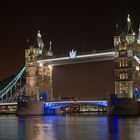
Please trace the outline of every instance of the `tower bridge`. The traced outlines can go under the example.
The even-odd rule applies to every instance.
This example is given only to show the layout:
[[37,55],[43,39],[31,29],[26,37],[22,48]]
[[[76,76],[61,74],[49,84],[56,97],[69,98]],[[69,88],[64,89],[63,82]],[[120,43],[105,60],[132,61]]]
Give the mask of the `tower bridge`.
[[[95,50],[91,52],[82,53],[78,53],[77,51],[73,49],[70,51],[69,51],[67,55],[62,57],[54,57],[52,49],[52,42],[50,42],[50,45],[48,50],[44,45],[40,32],[38,32],[37,37],[38,45],[37,47],[33,47],[31,46],[28,50],[27,48],[25,52],[26,76],[26,94],[32,97],[37,99],[35,100],[39,100],[40,98],[39,92],[41,94],[43,94],[43,92],[47,93],[47,97],[49,101],[53,100],[53,96],[52,71],[53,71],[52,67],[55,66],[66,65],[71,64],[84,63],[88,62],[101,61],[114,60],[115,56],[115,54],[114,49],[106,50]],[[38,47],[41,46],[42,44],[42,47]]]
[[[50,40],[50,45],[48,49],[45,47],[39,30],[37,37],[37,46],[32,46],[25,50],[25,67],[23,71],[22,69],[22,74],[20,74],[9,84],[4,89],[0,91],[0,98],[2,98],[9,93],[14,86],[18,79],[22,76],[23,72],[26,68],[26,84],[24,89],[25,95],[29,97],[32,102],[32,106],[37,107],[35,106],[40,106],[33,102],[38,102],[43,98],[48,101],[53,101],[53,93],[52,76],[53,66],[72,64],[89,62],[100,61],[114,60],[115,68],[114,72],[115,74],[115,96],[119,99],[124,99],[140,100],[140,28],[137,36],[132,29],[132,24],[129,16],[128,15],[126,26],[122,32],[119,32],[118,27],[116,33],[114,37],[114,49],[101,52],[95,51],[90,53],[82,54],[78,54],[76,50],[69,51],[68,55],[64,57],[54,57],[52,49],[52,43]],[[130,106],[129,111],[134,110],[134,106],[138,106],[132,101]],[[113,104],[117,104],[119,102],[114,99],[115,103]],[[122,102],[120,104],[124,104],[123,100]],[[46,92],[46,95],[42,94]],[[29,112],[25,113],[30,114]]]

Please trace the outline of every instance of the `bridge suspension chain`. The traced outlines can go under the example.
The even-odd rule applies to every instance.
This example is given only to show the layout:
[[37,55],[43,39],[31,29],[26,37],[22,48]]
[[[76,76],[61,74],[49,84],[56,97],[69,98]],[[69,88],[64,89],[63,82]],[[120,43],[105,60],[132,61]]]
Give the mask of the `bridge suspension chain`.
[[[25,86],[21,87],[20,85],[20,89],[21,88],[18,93],[16,91],[13,95],[12,91],[13,87],[15,87],[18,81],[19,80],[20,80],[22,76],[25,71],[26,67],[23,67],[21,70],[14,79],[5,86],[0,92],[0,98],[2,101],[6,100],[7,102],[8,97],[11,98],[15,100],[16,98],[19,94],[19,92],[20,94],[22,90],[22,93],[25,88]],[[9,91],[11,93],[10,97],[9,96]]]

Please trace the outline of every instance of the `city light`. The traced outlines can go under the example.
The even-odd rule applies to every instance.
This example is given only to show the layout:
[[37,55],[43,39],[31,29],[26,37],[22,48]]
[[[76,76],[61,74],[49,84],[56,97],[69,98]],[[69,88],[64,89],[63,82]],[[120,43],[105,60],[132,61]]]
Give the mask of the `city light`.
[[43,63],[39,63],[39,67],[43,67]]
[[139,66],[136,66],[136,70],[139,71],[140,70]]
[[48,66],[48,67],[51,71],[53,68],[53,66],[49,65]]
[[129,13],[128,15],[127,20],[129,23],[131,22]]
[[17,102],[12,102],[8,103],[0,103],[0,106],[9,105],[17,105]]

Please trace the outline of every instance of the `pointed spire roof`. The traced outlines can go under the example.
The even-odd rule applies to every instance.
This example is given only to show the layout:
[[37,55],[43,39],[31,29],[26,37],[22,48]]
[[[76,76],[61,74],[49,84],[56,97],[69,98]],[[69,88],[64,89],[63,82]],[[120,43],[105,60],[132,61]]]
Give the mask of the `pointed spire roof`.
[[138,38],[140,41],[140,26],[139,28]]
[[39,59],[43,59],[46,58],[47,49],[45,45],[42,50],[42,52],[39,56],[38,55]]
[[50,44],[49,49],[47,53],[47,56],[53,56],[52,45],[52,41],[50,41],[49,44]]
[[43,47],[42,53],[39,57],[39,59],[43,59],[48,57],[52,57],[53,55],[52,46],[52,42],[50,40],[49,44],[50,44],[48,51],[46,46]]
[[124,31],[126,34],[126,35],[130,34],[133,35],[134,33],[132,26],[132,21],[131,23],[130,15],[128,13],[127,19],[127,23],[125,27]]
[[44,46],[43,40],[42,40],[40,31],[38,31],[37,35],[37,39],[38,47],[42,50]]
[[37,34],[37,35],[40,39],[41,37],[40,29]]
[[30,49],[33,49],[34,47],[34,45],[30,45]]
[[33,46],[30,46],[30,51],[29,56],[30,56],[34,55]]
[[137,39],[137,43],[140,44],[140,28],[139,26],[139,31]]
[[124,32],[122,32],[120,36],[120,40],[122,41],[126,41],[126,33]]
[[49,51],[52,51],[52,41],[50,41],[49,44],[50,44],[49,49]]
[[120,36],[121,33],[119,27],[117,23],[116,25],[115,32],[115,36]]

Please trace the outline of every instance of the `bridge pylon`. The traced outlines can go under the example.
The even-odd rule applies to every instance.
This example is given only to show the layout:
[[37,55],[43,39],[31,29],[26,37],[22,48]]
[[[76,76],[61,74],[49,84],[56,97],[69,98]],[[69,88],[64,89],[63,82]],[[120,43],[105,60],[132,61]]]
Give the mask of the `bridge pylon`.
[[136,98],[140,98],[140,96],[138,95],[140,91],[140,65],[138,61],[136,61],[135,57],[136,57],[140,58],[140,44],[139,40],[140,32],[138,36],[138,38],[132,29],[130,17],[128,15],[126,26],[122,33],[119,32],[118,25],[117,27],[117,31],[115,36],[114,37],[115,58],[115,94],[116,94],[118,98],[129,98],[131,99]]
[[[26,95],[30,97],[32,99],[37,101],[42,100],[42,99],[45,94],[45,100],[50,101],[51,101],[53,97],[52,80],[52,67],[49,65],[41,63],[37,63],[37,61],[43,57],[51,57],[50,54],[47,50],[45,46],[44,48],[44,44],[41,38],[40,30],[37,35],[37,39],[38,45],[36,46],[32,46],[28,49],[25,50],[25,56],[26,74]],[[53,56],[53,53],[51,53],[52,54]],[[47,55],[49,54],[49,56]]]

